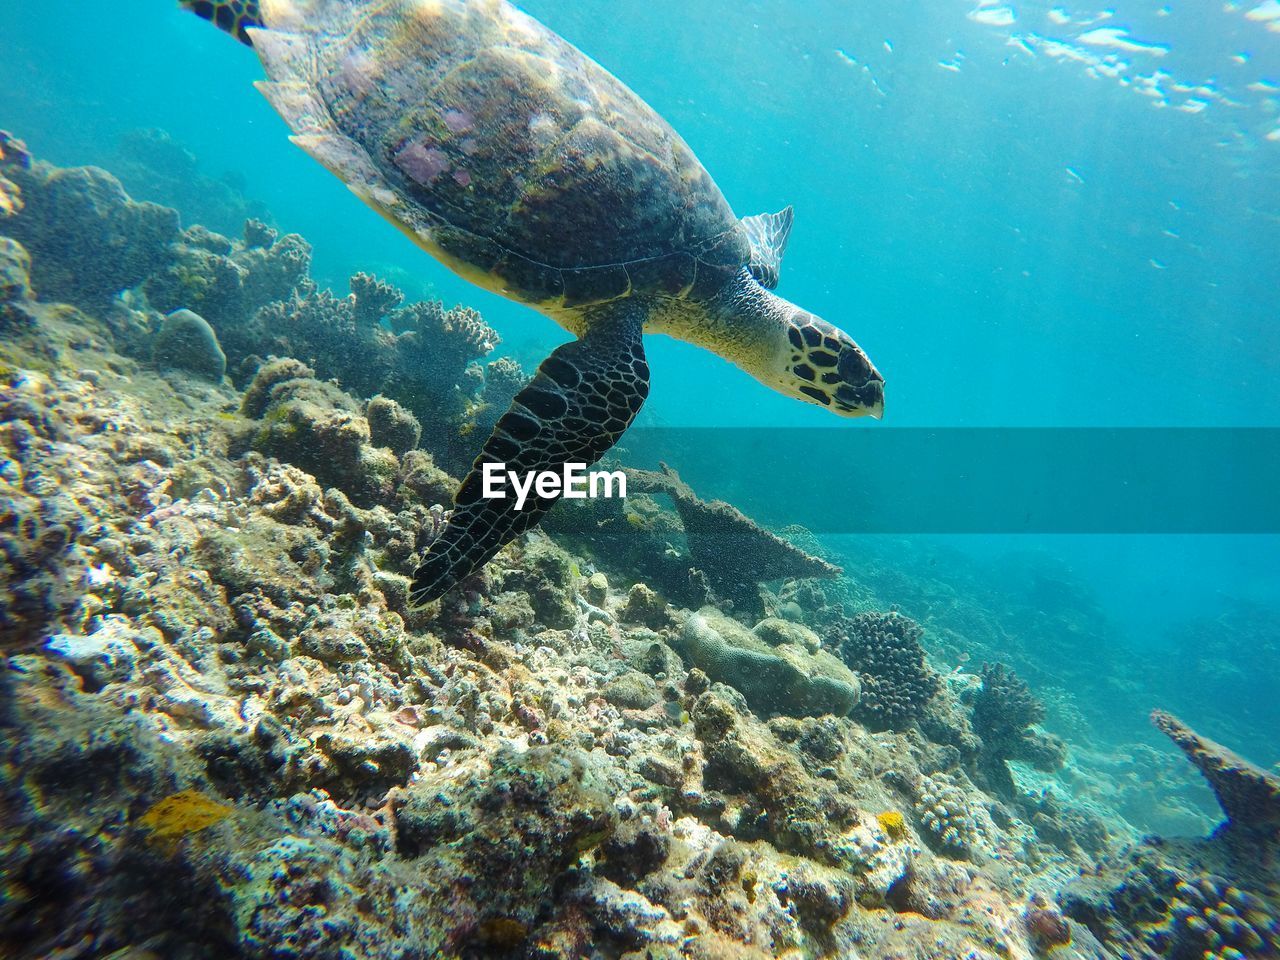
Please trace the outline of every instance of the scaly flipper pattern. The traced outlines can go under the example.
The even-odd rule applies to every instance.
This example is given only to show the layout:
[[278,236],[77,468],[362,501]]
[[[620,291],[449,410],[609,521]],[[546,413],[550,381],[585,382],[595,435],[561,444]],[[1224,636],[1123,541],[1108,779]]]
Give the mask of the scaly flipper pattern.
[[594,464],[614,445],[635,418],[649,393],[649,369],[643,352],[643,328],[648,306],[630,298],[589,311],[585,335],[556,349],[539,368],[535,377],[516,397],[510,410],[502,416],[456,495],[454,509],[447,524],[414,575],[410,600],[414,607],[433,601],[488,562],[502,547],[535,525],[556,501],[531,494],[520,511],[510,490],[504,500],[483,497],[483,464],[498,463],[522,477],[532,472],[551,471],[560,473],[565,463]]

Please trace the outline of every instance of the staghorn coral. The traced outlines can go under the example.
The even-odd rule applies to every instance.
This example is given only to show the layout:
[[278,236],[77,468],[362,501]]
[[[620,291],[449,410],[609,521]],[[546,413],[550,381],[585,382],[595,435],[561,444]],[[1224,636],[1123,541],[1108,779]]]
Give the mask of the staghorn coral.
[[674,470],[663,463],[661,472],[629,470],[628,475],[633,491],[665,494],[671,497],[682,521],[693,564],[705,574],[714,590],[747,613],[758,614],[762,609],[758,585],[765,582],[793,578],[830,578],[840,575],[840,568],[806,552],[757,525],[734,507],[722,501],[702,501]]
[[863,696],[857,710],[858,718],[878,729],[895,729],[908,725],[919,717],[939,688],[938,678],[926,662],[921,640],[924,631],[912,620],[895,612],[885,614],[866,612],[849,619],[841,619],[827,634],[827,644],[847,664],[859,674],[863,684]]
[[1057,770],[1065,761],[1065,747],[1058,738],[1029,728],[1044,718],[1044,708],[1025,682],[1003,663],[983,664],[981,674],[982,684],[974,700],[972,714],[973,729],[982,739],[983,747],[979,756],[978,770],[985,782],[999,795],[1008,798],[1015,794],[1014,784],[1006,761],[1021,760],[1047,771]]
[[1275,843],[1280,837],[1280,776],[1260,768],[1221,745],[1198,735],[1192,729],[1170,714],[1157,710],[1151,714],[1152,722],[1173,741],[1205,778],[1227,817],[1222,829],[1224,835],[1247,842]]

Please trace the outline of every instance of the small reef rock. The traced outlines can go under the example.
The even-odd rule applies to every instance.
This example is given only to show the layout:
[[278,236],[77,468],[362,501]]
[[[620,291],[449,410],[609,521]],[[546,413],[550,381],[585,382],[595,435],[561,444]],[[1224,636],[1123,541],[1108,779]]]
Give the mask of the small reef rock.
[[183,309],[168,314],[156,335],[153,345],[153,361],[158,368],[184,370],[214,382],[220,382],[226,371],[227,361],[213,329],[203,318],[189,310]]
[[714,608],[708,608],[688,618],[674,648],[713,680],[723,682],[741,692],[753,709],[765,715],[776,712],[815,715],[845,716],[858,704],[860,693],[859,678],[825,650],[812,651],[797,644],[786,642],[790,637],[766,629],[763,636],[785,641],[774,645],[761,638],[762,631],[749,631]]
[[455,482],[447,471],[525,376],[517,363],[486,358],[497,339],[472,309],[405,303],[395,287],[357,272],[346,296],[319,290],[308,275],[310,246],[253,220],[234,241],[130,198],[107,173],[40,164],[0,136],[9,210],[0,227],[0,498],[0,955],[17,960],[84,957],[654,960],[863,958],[1275,960],[1278,904],[1273,855],[1275,779],[1162,715],[1158,721],[1208,777],[1231,822],[1211,839],[1144,839],[1104,799],[1143,775],[1171,781],[1173,751],[1135,750],[1118,774],[1091,771],[1087,742],[1052,739],[1042,689],[1000,665],[972,674],[943,664],[964,637],[888,610],[915,582],[883,571],[855,579],[727,506],[700,501],[667,470],[642,494],[523,537],[442,601],[410,611],[408,576],[441,527]]

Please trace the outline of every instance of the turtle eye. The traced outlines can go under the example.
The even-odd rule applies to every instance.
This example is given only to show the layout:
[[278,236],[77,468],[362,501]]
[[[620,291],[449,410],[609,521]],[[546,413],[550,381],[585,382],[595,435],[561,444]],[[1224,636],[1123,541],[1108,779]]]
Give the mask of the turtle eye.
[[846,345],[840,352],[837,363],[837,371],[845,382],[860,387],[873,377],[873,370],[867,358],[856,346]]

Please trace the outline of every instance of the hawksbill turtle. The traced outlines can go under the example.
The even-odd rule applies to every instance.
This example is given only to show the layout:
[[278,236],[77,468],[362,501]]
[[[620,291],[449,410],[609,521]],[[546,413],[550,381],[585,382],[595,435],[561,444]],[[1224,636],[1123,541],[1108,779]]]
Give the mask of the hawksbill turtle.
[[715,352],[779,392],[850,417],[883,413],[883,379],[850,335],[773,293],[793,221],[792,210],[738,219],[717,185],[674,129],[617,78],[549,29],[504,0],[178,0],[254,49],[268,78],[257,85],[292,129],[292,140],[427,251],[466,279],[546,314],[577,338],[553,351],[498,422],[456,495],[451,517],[414,574],[411,597],[414,606],[438,598],[540,520],[555,499],[539,498],[517,511],[513,499],[483,498],[482,465],[495,461],[518,473],[561,470],[565,463],[595,464],[629,427],[648,395],[649,381],[642,334],[665,333]]

